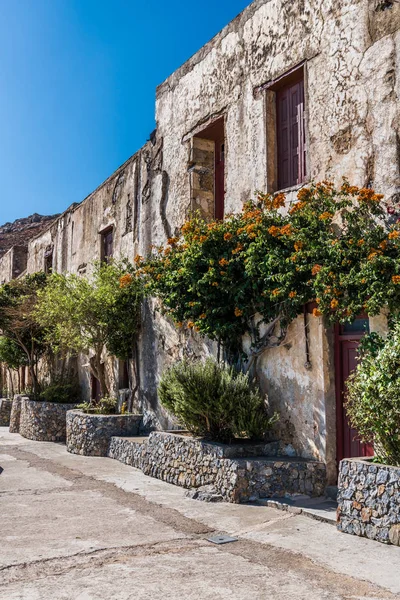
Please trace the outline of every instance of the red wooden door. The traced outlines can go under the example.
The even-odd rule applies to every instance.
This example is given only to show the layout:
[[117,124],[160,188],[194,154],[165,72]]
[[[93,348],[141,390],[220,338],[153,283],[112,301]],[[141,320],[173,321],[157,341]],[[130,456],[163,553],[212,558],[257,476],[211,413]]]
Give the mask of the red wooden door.
[[358,437],[357,431],[350,426],[344,406],[345,395],[346,391],[346,381],[349,376],[354,370],[357,364],[358,356],[357,350],[361,339],[368,330],[368,318],[360,316],[353,323],[336,326],[335,331],[336,363],[335,367],[336,371],[337,422],[337,462],[345,458],[368,456],[373,456],[373,449],[371,445],[362,443]]

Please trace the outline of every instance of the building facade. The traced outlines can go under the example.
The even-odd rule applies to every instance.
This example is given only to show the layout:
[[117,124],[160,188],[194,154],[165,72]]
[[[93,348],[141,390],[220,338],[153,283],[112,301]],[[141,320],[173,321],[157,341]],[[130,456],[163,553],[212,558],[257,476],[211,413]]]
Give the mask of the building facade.
[[[273,192],[285,190],[289,206],[299,188],[312,180],[329,179],[340,185],[343,176],[355,185],[373,187],[395,205],[400,201],[400,4],[394,0],[255,0],[233,21],[156,89],[156,129],[146,144],[86,199],[68,209],[44,232],[28,243],[26,271],[52,270],[90,275],[91,262],[108,256],[134,258],[136,254],[146,255],[154,244],[161,244],[178,232],[190,210],[197,209],[210,218],[238,211],[256,190]],[[326,328],[321,318],[310,317],[307,310],[291,324],[285,345],[265,352],[258,366],[261,385],[281,415],[276,435],[292,446],[297,455],[326,461],[329,479],[335,481],[337,460],[361,449],[352,445],[353,438],[343,411],[343,382],[354,363],[356,346],[365,329],[384,330],[385,316],[367,320],[361,316],[350,328]],[[147,425],[162,429],[174,425],[157,401],[157,383],[164,367],[183,354],[202,356],[216,352],[213,344],[191,332],[181,332],[159,314],[156,303],[149,299],[143,306],[142,327],[134,358],[128,366],[109,361],[108,375],[116,391],[130,383],[136,407],[144,412]],[[81,379],[87,394],[94,393],[83,356],[80,361]],[[0,273],[13,276],[4,256],[1,262]]]

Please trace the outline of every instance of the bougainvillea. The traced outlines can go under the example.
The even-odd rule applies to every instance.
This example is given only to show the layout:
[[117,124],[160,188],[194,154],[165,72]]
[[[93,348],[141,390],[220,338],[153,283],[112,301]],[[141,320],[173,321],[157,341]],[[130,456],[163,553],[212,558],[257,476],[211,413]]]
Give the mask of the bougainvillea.
[[330,322],[351,320],[362,311],[376,315],[384,304],[394,309],[400,299],[400,264],[399,259],[400,229],[396,224],[390,228],[386,227],[383,196],[368,188],[358,188],[345,181],[339,190],[327,181],[300,189],[296,202],[289,205],[284,194],[280,193],[274,195],[259,193],[254,201],[247,202],[239,214],[228,215],[225,220],[208,223],[195,215],[183,225],[180,236],[169,239],[167,246],[156,248],[147,260],[137,257],[138,273],[146,278],[149,291],[161,299],[165,311],[180,326],[186,326],[223,343],[227,348],[241,348],[242,335],[250,333],[253,351],[257,352],[267,346],[279,344],[284,337],[287,326],[302,310],[305,303],[315,302],[314,316],[325,315]]

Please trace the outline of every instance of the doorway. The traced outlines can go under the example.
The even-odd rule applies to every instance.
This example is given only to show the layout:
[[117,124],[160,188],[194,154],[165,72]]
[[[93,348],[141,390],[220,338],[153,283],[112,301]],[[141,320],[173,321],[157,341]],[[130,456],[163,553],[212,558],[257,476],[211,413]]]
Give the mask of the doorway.
[[357,350],[361,340],[365,334],[369,332],[369,320],[367,316],[361,315],[355,319],[352,323],[338,324],[335,327],[335,363],[336,385],[337,445],[337,464],[344,458],[373,456],[373,449],[372,445],[361,442],[355,429],[351,427],[347,417],[344,405],[346,390],[346,381],[357,365],[358,359],[358,354]]

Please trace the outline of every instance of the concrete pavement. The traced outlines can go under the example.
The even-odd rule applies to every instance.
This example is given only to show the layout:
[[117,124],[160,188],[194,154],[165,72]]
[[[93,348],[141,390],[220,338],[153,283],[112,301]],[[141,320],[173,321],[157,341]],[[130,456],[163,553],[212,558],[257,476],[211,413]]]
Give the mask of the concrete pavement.
[[[82,457],[68,454],[61,444],[32,442],[0,428],[0,537],[0,600],[93,600],[97,599],[136,600],[182,599],[211,600],[254,600],[383,599],[400,598],[400,548],[338,533],[334,526],[270,507],[222,504],[208,504],[187,498],[183,489],[145,476],[142,472],[107,458]],[[221,546],[212,545],[206,539],[217,532],[237,536],[238,542]]]

